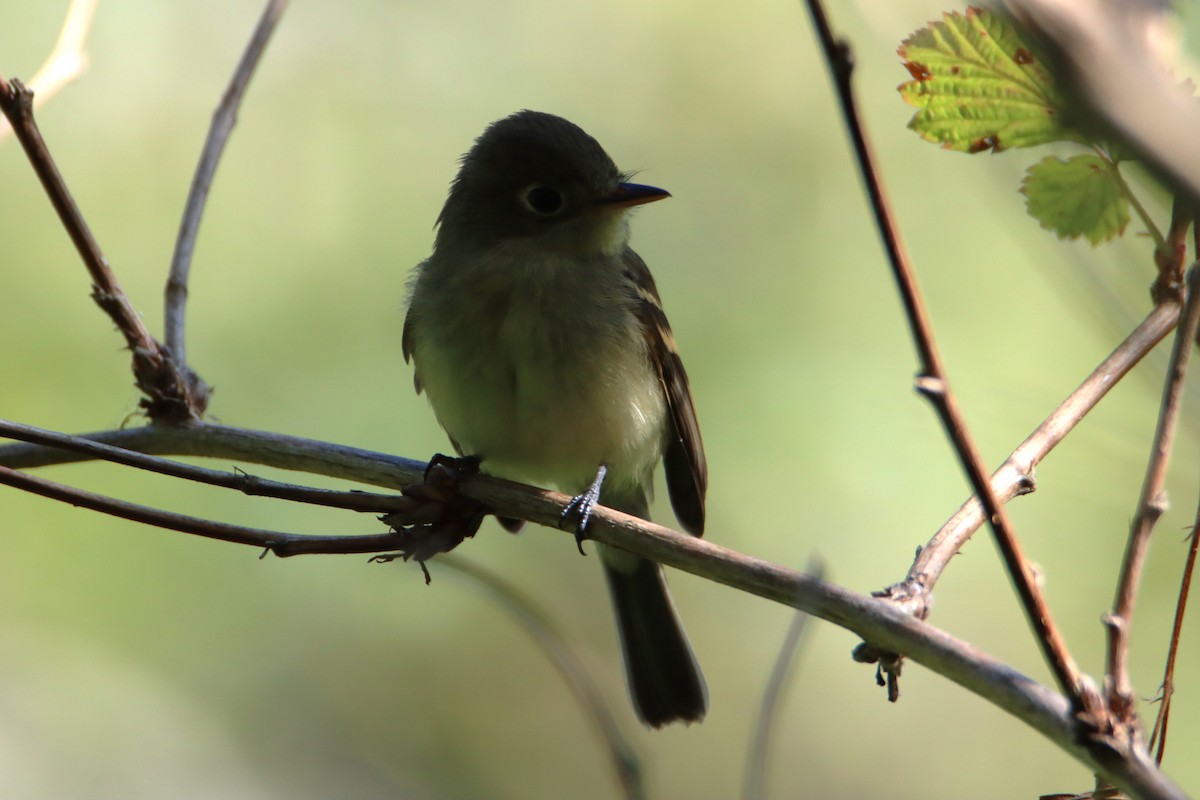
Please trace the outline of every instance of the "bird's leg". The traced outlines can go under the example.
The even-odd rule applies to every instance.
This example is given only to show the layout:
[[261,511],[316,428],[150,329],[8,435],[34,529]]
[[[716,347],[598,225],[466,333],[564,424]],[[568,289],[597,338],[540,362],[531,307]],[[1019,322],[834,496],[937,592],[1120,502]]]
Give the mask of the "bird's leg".
[[607,470],[607,465],[601,464],[598,468],[595,478],[586,490],[573,498],[562,513],[562,519],[566,519],[573,515],[577,517],[575,535],[577,546],[581,555],[586,555],[582,548],[582,543],[585,537],[586,530],[592,511],[599,501],[602,486]]

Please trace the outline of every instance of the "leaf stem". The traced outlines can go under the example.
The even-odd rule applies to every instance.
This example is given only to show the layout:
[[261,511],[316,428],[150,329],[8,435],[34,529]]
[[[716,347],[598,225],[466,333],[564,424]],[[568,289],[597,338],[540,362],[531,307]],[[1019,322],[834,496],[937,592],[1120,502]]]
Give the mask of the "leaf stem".
[[1156,250],[1161,249],[1166,245],[1165,236],[1152,219],[1146,209],[1138,199],[1122,175],[1117,162],[1098,145],[1094,145],[1093,149],[1097,154],[1108,166],[1123,194],[1128,201],[1154,241]]

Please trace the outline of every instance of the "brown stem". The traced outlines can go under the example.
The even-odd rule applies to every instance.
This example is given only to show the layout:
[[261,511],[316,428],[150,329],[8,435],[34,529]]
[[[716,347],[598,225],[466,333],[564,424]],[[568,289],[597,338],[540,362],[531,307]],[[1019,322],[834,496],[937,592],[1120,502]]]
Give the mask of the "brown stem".
[[1191,267],[1187,283],[1187,304],[1173,344],[1160,412],[1136,514],[1132,524],[1117,586],[1114,608],[1105,618],[1108,634],[1107,670],[1109,678],[1108,697],[1110,706],[1119,719],[1134,720],[1134,694],[1128,670],[1129,639],[1137,590],[1153,528],[1166,507],[1164,484],[1181,408],[1189,358],[1200,322],[1200,263]]
[[[1033,490],[1033,470],[1144,356],[1150,352],[1177,324],[1182,307],[1173,303],[1166,303],[1155,308],[1029,436],[1008,457],[991,477],[990,483],[997,498],[1003,503]],[[973,495],[943,525],[917,555],[904,581],[887,589],[882,594],[909,607],[911,613],[922,618],[926,615],[928,597],[946,565],[985,520],[982,504]]]
[[148,416],[153,420],[180,421],[197,418],[202,414],[206,398],[192,394],[191,383],[173,362],[168,353],[151,335],[116,278],[59,172],[35,122],[33,111],[33,94],[18,80],[7,81],[0,77],[0,109],[8,119],[29,160],[92,278],[94,300],[109,316],[123,335],[132,354],[133,370],[138,387],[146,396],[141,402]]
[[178,364],[187,365],[185,331],[189,272],[198,231],[214,175],[228,138],[237,120],[237,113],[251,78],[280,17],[288,4],[287,0],[269,0],[229,84],[213,116],[208,135],[195,172],[182,218],[165,290],[165,319],[164,326],[166,346]]
[[6,485],[79,507],[158,527],[230,542],[266,548],[295,537],[294,534],[242,527],[165,511],[122,501],[71,487],[4,467],[0,467],[0,484]]
[[1007,513],[993,492],[980,454],[969,434],[936,347],[931,324],[896,225],[858,113],[852,86],[853,61],[848,43],[835,39],[820,0],[808,0],[808,6],[834,79],[839,101],[876,220],[902,300],[922,367],[914,384],[934,405],[974,489],[982,503],[998,547],[1045,658],[1065,694],[1071,698],[1076,707],[1097,715],[1103,712],[1086,688],[1061,634],[1053,622],[1040,587],[1012,529]]
[[1182,633],[1182,626],[1200,544],[1200,506],[1198,506],[1196,518],[1189,536],[1190,543],[1177,600],[1171,636],[1163,679],[1160,689],[1160,705],[1148,747],[1154,751],[1156,742],[1158,746],[1155,756],[1156,763],[1161,764],[1164,756],[1170,711],[1173,698],[1175,665]]
[[197,467],[94,441],[0,419],[0,436],[67,451],[160,474],[205,484],[238,490],[246,494],[364,512],[387,513],[397,511],[400,500],[397,496],[356,491],[346,492],[295,485],[259,478],[241,471],[228,472]]

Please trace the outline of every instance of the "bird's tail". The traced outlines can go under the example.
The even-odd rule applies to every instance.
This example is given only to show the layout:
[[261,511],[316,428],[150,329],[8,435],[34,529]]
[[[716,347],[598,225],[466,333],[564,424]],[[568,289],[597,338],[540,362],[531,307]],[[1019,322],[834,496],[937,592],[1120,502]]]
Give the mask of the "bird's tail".
[[656,728],[674,721],[699,722],[707,712],[708,696],[706,684],[668,592],[660,564],[603,546],[600,551],[614,608],[627,679],[635,710],[645,724]]

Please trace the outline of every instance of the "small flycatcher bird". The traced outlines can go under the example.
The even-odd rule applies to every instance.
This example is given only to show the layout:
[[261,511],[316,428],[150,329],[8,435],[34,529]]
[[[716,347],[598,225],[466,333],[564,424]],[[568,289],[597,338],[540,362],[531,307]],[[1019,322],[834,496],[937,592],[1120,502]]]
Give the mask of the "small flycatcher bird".
[[[409,286],[409,306],[403,333],[403,355],[414,362],[416,391],[424,391],[459,455],[477,458],[484,473],[574,493],[581,534],[595,502],[647,519],[654,469],[664,459],[671,502],[683,529],[699,537],[704,527],[707,466],[688,381],[652,277],[643,260],[629,247],[629,208],[669,197],[663,189],[630,183],[595,139],[562,117],[525,110],[491,124],[464,157],[439,218],[433,254],[416,267]],[[649,726],[700,721],[707,710],[707,687],[671,601],[659,564],[598,543],[614,607],[631,697],[639,718]],[[502,519],[511,530],[520,523]]]

